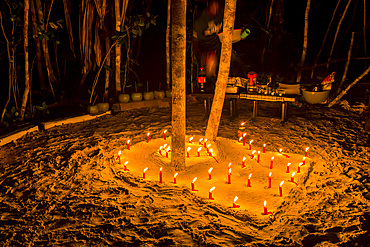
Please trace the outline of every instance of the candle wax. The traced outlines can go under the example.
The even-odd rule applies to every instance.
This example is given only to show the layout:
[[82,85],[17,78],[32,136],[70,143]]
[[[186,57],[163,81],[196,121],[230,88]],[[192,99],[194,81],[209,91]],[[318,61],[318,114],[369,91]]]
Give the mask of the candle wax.
[[271,177],[268,178],[269,183],[269,187],[267,188],[271,188]]
[[234,203],[233,204],[233,208],[240,208],[240,205],[238,205]]
[[280,185],[279,190],[280,197],[282,197],[282,187]]
[[209,192],[209,198],[210,200],[214,200],[212,192]]

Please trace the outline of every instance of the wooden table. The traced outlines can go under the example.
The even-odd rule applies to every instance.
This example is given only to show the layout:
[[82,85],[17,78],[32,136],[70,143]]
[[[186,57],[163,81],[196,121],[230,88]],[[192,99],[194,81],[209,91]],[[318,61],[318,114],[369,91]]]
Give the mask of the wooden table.
[[[236,116],[237,116],[237,108],[236,103],[238,98],[239,100],[239,94],[226,94],[225,97],[225,101],[229,101],[229,109],[230,117],[232,118]],[[205,116],[208,116],[210,112],[213,98],[214,98],[214,94],[205,94],[202,93],[198,94],[191,94],[197,98],[203,99],[204,100],[204,104]]]

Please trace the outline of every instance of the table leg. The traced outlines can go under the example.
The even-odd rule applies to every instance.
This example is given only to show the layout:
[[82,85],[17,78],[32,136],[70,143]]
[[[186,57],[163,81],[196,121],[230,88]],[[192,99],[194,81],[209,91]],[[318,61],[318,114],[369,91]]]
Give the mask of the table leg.
[[286,119],[287,106],[287,102],[282,102],[282,121],[285,121]]
[[253,117],[254,119],[257,115],[258,108],[258,104],[257,100],[254,100],[253,103]]
[[232,101],[233,107],[233,116],[237,117],[237,99],[233,99]]

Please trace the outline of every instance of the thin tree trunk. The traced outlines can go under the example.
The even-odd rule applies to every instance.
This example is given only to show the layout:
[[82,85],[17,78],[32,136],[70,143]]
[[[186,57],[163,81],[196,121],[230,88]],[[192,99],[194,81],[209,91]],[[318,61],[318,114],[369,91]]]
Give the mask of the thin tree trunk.
[[328,107],[330,107],[337,103],[348,91],[351,88],[359,81],[370,72],[370,67],[368,67],[366,71],[365,71],[354,81],[344,90],[331,102],[329,103]]
[[24,0],[24,24],[23,29],[24,49],[25,69],[25,87],[23,95],[22,103],[20,113],[20,121],[23,121],[24,117],[30,89],[29,72],[29,63],[28,58],[29,60],[28,47],[28,39],[29,9],[29,0]]
[[236,6],[236,0],[226,0],[225,5],[223,23],[223,39],[222,43],[220,60],[218,76],[216,84],[215,92],[211,110],[207,125],[207,127],[205,135],[208,140],[213,141],[215,140],[217,136],[224,102],[227,83],[228,81],[230,66],[232,47],[232,34],[234,25]]
[[[363,29],[364,45],[364,54],[366,58],[367,55],[367,48],[366,41],[367,43],[366,38],[366,0],[363,1],[364,6],[363,11],[364,9],[363,20]],[[365,67],[367,67],[367,62],[365,59]]]
[[[343,13],[342,12],[341,18],[338,24],[334,38],[332,46],[330,52],[328,60],[328,62],[330,62],[334,49],[337,38],[337,36],[339,32],[339,30],[341,26],[341,24],[345,16],[349,6],[351,2],[351,0],[348,0],[347,4]],[[326,68],[326,72],[328,72],[329,67],[329,63]]]
[[261,59],[262,64],[265,60],[265,58],[266,50],[269,49],[271,36],[271,32],[269,30],[270,26],[270,22],[273,8],[274,0],[271,0],[271,1],[270,5],[266,22],[265,29],[266,30],[268,35],[267,36],[267,41],[264,47],[263,48]]
[[347,60],[345,66],[341,81],[336,93],[339,94],[339,92],[340,92],[347,75],[349,64],[351,56],[352,46],[353,48],[354,34],[356,33],[352,32],[351,40],[350,45],[348,52]]
[[172,129],[171,150],[172,148],[171,163],[172,167],[179,171],[185,169],[185,140],[186,118],[186,43],[186,0],[172,0],[172,43],[171,41],[172,55]]
[[[109,89],[110,75],[110,71],[111,70],[107,69],[105,71],[105,91],[104,95],[105,99],[103,100],[108,100]],[[110,55],[110,37],[106,37],[105,40],[105,44],[106,54],[107,58],[105,63],[109,68],[111,64],[110,63],[111,58]]]
[[308,30],[308,22],[309,12],[310,8],[311,0],[307,0],[307,4],[305,12],[305,17],[304,36],[304,40],[303,45],[302,56],[298,66],[299,67],[298,70],[296,81],[298,83],[300,83],[301,79],[301,76],[302,72],[301,68],[304,64],[307,51]]
[[64,14],[65,16],[66,26],[69,38],[70,48],[72,52],[74,58],[76,58],[74,43],[73,38],[72,24],[70,16],[69,11],[68,11],[71,5],[71,4],[70,0],[63,0]]
[[167,90],[171,89],[170,88],[170,79],[171,81],[170,72],[170,39],[169,37],[170,33],[171,15],[171,0],[168,0],[167,7],[167,18],[166,37],[166,74]]

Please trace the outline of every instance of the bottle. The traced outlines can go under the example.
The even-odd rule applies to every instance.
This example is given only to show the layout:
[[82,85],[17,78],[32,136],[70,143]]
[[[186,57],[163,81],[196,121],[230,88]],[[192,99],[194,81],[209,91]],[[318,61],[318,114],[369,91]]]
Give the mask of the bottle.
[[203,69],[203,67],[200,67],[200,72],[198,74],[198,82],[200,90],[200,92],[204,93],[205,89],[204,91],[204,85],[206,82],[206,75]]

